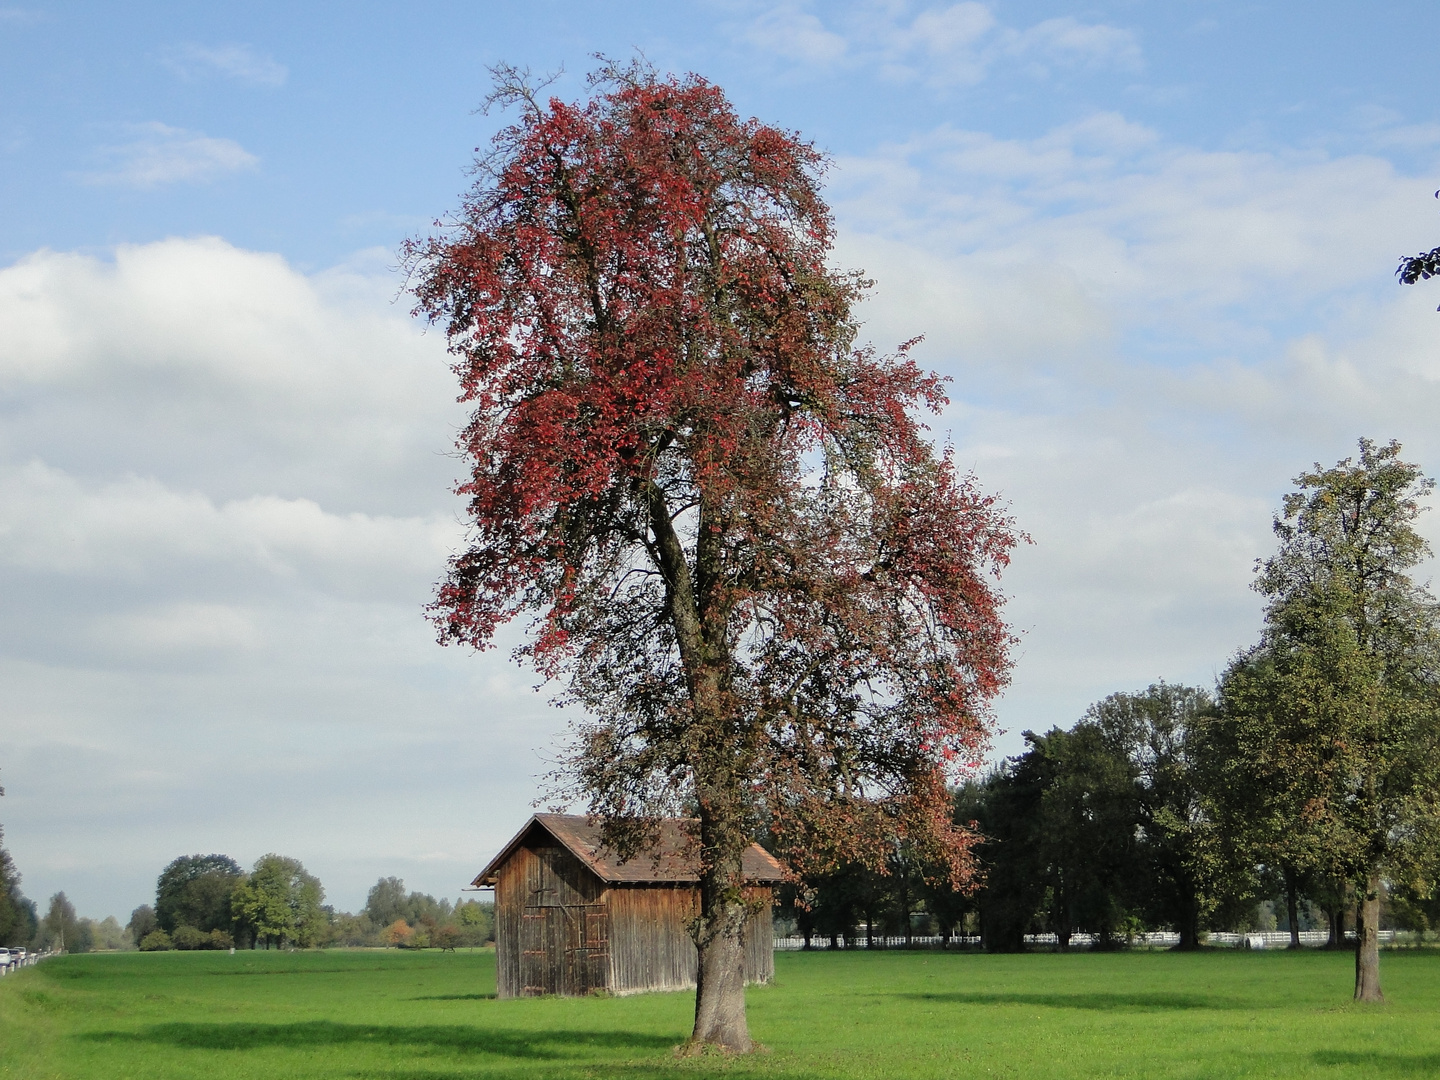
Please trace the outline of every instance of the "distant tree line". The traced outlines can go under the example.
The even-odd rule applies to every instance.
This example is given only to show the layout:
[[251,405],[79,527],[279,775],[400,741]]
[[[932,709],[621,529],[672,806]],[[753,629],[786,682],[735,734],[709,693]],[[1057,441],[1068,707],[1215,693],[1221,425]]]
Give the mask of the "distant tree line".
[[1026,750],[954,792],[954,819],[979,827],[980,888],[954,891],[944,870],[897,847],[882,873],[848,866],[795,883],[783,898],[783,912],[806,937],[911,933],[918,923],[945,936],[962,929],[997,951],[1019,949],[1028,933],[1053,933],[1062,950],[1082,931],[1107,948],[1150,928],[1178,931],[1181,948],[1196,948],[1206,930],[1248,928],[1276,913],[1296,946],[1304,923],[1328,927],[1332,944],[1342,944],[1348,923],[1357,941],[1356,998],[1380,1000],[1378,934],[1383,922],[1424,932],[1440,922],[1440,603],[1410,573],[1432,554],[1414,524],[1434,484],[1400,456],[1400,446],[1361,439],[1358,457],[1301,474],[1274,522],[1278,551],[1258,564],[1254,587],[1266,601],[1260,641],[1235,653],[1213,691],[1160,682],[1139,693],[1116,693],[1091,706],[1072,728],[1024,733]]
[[131,914],[127,935],[142,951],[285,947],[374,946],[458,948],[479,946],[493,939],[493,905],[471,900],[453,903],[418,892],[406,892],[401,878],[381,878],[369,892],[365,907],[357,914],[338,912],[325,903],[324,886],[296,860],[272,853],[260,858],[248,874],[229,856],[214,854],[179,857],[159,875],[155,905],[142,905]]
[[[35,939],[39,923],[35,902],[26,898],[21,890],[21,876],[10,854],[3,844],[4,836],[3,825],[0,825],[0,947],[26,947]],[[0,796],[4,795],[4,788],[0,786]]]
[[372,946],[449,949],[480,946],[494,940],[493,904],[470,899],[453,902],[406,889],[398,877],[381,878],[369,891],[365,907],[357,914],[338,912],[324,902],[324,887],[298,860],[271,853],[260,858],[247,874],[232,857],[219,854],[181,856],[166,866],[157,880],[155,903],[137,906],[124,927],[112,916],[99,920],[81,917],[63,891],[52,896],[43,918],[20,890],[20,875],[4,844],[0,828],[0,946],[79,953],[129,949],[148,951],[289,947]]
[[[1089,934],[1100,948],[1116,948],[1153,929],[1177,932],[1181,950],[1200,946],[1209,931],[1283,930],[1297,947],[1301,930],[1328,930],[1330,947],[1343,947],[1361,897],[1350,877],[1294,850],[1303,843],[1295,824],[1249,816],[1257,791],[1230,786],[1225,755],[1233,721],[1223,709],[1238,680],[1248,677],[1247,661],[1239,661],[1222,678],[1221,693],[1161,682],[1139,692],[1114,694],[1091,706],[1072,728],[1024,733],[1026,750],[954,791],[954,821],[977,826],[985,839],[977,850],[984,882],[977,890],[952,890],[945,870],[897,848],[884,873],[848,865],[782,888],[777,914],[783,928],[811,940],[862,947],[880,938],[927,936],[976,938],[989,951],[1020,951],[1027,935],[1054,934],[1057,948],[1067,950],[1075,933]],[[1424,932],[1440,927],[1440,896],[1409,877],[1382,882],[1385,903],[1380,926]]]

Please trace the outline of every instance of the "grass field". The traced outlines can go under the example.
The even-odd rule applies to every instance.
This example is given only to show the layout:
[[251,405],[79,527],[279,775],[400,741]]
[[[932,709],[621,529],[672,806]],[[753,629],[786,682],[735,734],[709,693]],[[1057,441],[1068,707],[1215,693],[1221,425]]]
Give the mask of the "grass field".
[[1440,953],[1385,953],[1381,964],[1389,1005],[1362,1007],[1347,1002],[1354,960],[1338,953],[1146,953],[998,956],[903,952],[777,955],[777,984],[750,992],[751,1030],[769,1051],[739,1060],[674,1058],[672,1049],[687,1033],[693,997],[684,993],[621,998],[495,1000],[492,953],[309,952],[173,953],[63,957],[0,980],[0,1078],[199,1078],[203,1080],[321,1078],[396,1080],[623,1077],[641,1080],[714,1076],[911,1078],[916,1077],[1440,1077]]

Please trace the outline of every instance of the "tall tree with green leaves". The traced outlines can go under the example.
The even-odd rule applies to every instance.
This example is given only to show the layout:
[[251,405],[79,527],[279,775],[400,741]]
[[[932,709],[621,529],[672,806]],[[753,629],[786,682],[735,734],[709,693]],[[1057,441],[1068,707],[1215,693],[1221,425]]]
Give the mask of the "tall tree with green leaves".
[[324,890],[319,880],[307,872],[299,861],[272,853],[261,857],[246,880],[235,889],[232,902],[239,916],[253,928],[258,938],[280,946],[290,943],[302,947],[310,947],[318,942],[326,924],[326,914],[322,907]]
[[1399,444],[1360,439],[1358,457],[1301,474],[1273,526],[1280,548],[1259,564],[1255,587],[1267,599],[1263,642],[1232,665],[1222,688],[1223,736],[1230,741],[1231,785],[1254,794],[1256,825],[1296,868],[1333,872],[1353,881],[1359,897],[1355,999],[1383,1001],[1379,977],[1378,927],[1382,880],[1432,881],[1440,807],[1440,618],[1433,595],[1410,574],[1431,552],[1414,525],[1433,484],[1416,465],[1401,460]]
[[1180,933],[1180,949],[1197,949],[1202,925],[1232,887],[1233,869],[1225,863],[1213,819],[1206,811],[1203,787],[1204,718],[1213,706],[1206,690],[1161,681],[1138,693],[1115,693],[1090,707],[1083,718],[1103,732],[1107,742],[1132,763],[1138,782],[1139,853],[1147,871],[1143,905],[1156,922],[1173,926]]

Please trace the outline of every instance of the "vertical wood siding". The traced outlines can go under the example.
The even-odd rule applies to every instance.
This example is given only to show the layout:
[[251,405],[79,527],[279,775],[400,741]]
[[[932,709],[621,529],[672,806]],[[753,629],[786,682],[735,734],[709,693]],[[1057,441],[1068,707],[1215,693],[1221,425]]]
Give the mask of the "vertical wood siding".
[[773,980],[774,971],[773,892],[770,887],[751,886],[745,889],[746,900],[756,904],[758,908],[748,921],[745,930],[745,982],[767,984]]
[[[616,993],[687,989],[695,987],[699,956],[688,928],[698,909],[698,890],[692,886],[613,886],[607,894],[611,928],[611,990]],[[768,887],[747,887],[746,898],[760,904],[759,910],[748,920],[744,934],[745,976],[746,983],[769,983],[773,978],[773,943],[772,890]]]
[[[549,994],[576,995],[603,988],[621,994],[658,990],[694,988],[699,956],[687,929],[697,910],[698,890],[692,885],[616,885],[608,888],[563,847],[539,844],[519,847],[496,872],[497,992],[503,998]],[[773,979],[773,928],[770,887],[747,887],[746,898],[760,905],[745,927],[745,981],[764,983]]]
[[620,886],[610,888],[607,898],[610,915],[611,955],[611,990],[616,993],[631,993],[652,990],[681,989],[695,986],[699,955],[687,929],[697,910],[698,890],[688,886]]

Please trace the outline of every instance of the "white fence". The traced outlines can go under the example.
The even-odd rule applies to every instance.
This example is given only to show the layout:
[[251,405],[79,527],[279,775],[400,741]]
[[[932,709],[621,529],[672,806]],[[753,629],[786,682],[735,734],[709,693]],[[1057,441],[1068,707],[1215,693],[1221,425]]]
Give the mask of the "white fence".
[[[1290,941],[1289,931],[1266,931],[1247,934],[1216,932],[1205,934],[1202,940],[1211,945],[1258,949],[1288,948]],[[1132,936],[1125,944],[1130,947],[1168,948],[1179,944],[1180,935],[1175,932],[1160,931]],[[1302,946],[1321,947],[1329,942],[1328,930],[1300,931],[1299,938]],[[871,940],[875,949],[903,949],[907,945],[905,937],[875,935]],[[775,938],[774,946],[777,951],[796,951],[805,949],[804,937],[790,936]],[[1057,934],[1025,934],[1025,945],[1041,947],[1059,947]],[[946,940],[941,937],[916,935],[911,938],[909,948],[940,949]],[[1085,933],[1073,933],[1070,939],[1071,948],[1085,949],[1095,946],[1095,936]],[[953,935],[949,940],[950,947],[978,947],[982,942],[979,936]],[[868,944],[863,933],[848,940],[837,940],[836,948],[865,949]],[[831,946],[828,936],[814,935],[809,946],[813,950],[828,950]],[[1378,935],[1381,944],[1394,944],[1398,938],[1395,930],[1381,930]],[[1354,931],[1346,931],[1346,942],[1354,942]]]

